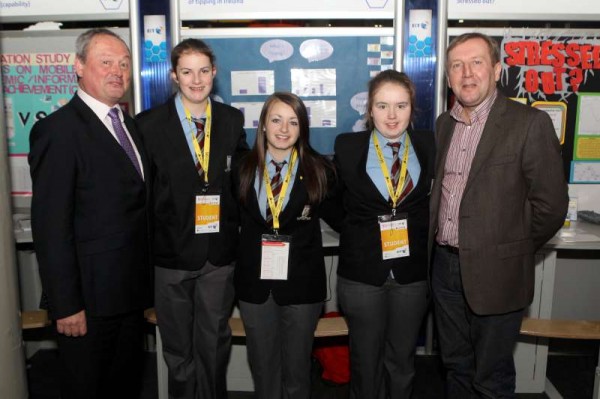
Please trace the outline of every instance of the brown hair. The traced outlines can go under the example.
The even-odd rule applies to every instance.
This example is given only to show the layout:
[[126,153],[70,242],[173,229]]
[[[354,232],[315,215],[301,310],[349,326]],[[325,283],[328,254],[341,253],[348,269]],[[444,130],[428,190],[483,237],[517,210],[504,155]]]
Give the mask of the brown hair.
[[405,73],[394,70],[386,70],[381,72],[370,80],[368,84],[368,97],[365,115],[365,122],[366,128],[370,131],[375,128],[374,122],[371,114],[371,110],[374,104],[374,96],[381,86],[386,83],[393,83],[404,87],[408,92],[410,100],[411,110],[410,120],[412,121],[416,107],[416,89],[414,84]]
[[448,65],[449,55],[452,50],[459,45],[473,39],[481,39],[487,44],[492,65],[496,65],[500,60],[500,51],[498,43],[493,39],[489,36],[482,33],[476,32],[469,32],[471,33],[466,33],[454,38],[447,47],[446,52],[446,67],[448,70]]
[[[298,119],[299,127],[299,136],[294,146],[298,154],[298,171],[303,177],[303,183],[307,189],[309,200],[313,204],[321,201],[326,196],[328,184],[327,178],[329,169],[333,174],[333,167],[330,162],[316,152],[311,146],[309,140],[309,119],[305,105],[299,97],[289,92],[274,92],[265,102],[262,108],[259,120],[255,142],[251,150],[240,169],[240,199],[242,203],[246,203],[253,190],[257,171],[259,176],[263,176],[267,149],[266,127],[266,120],[270,109],[275,102],[282,102],[291,107]],[[263,179],[259,179],[260,185]]]
[[182,55],[187,54],[194,53],[198,53],[203,54],[208,57],[213,68],[215,65],[216,58],[211,48],[203,41],[199,39],[192,38],[188,38],[183,40],[172,49],[171,54],[171,62],[172,70],[175,71],[179,60]]

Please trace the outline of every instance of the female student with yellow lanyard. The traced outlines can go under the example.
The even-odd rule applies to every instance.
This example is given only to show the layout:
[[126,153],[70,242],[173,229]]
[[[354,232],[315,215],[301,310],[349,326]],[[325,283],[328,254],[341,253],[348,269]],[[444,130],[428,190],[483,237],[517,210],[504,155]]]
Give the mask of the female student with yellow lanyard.
[[248,357],[255,387],[255,399],[310,399],[310,373],[313,336],[326,294],[326,281],[319,219],[321,207],[333,175],[333,166],[310,147],[309,140],[309,122],[306,108],[298,97],[290,93],[274,93],[266,101],[261,111],[255,145],[239,167],[239,190],[241,229],[240,248],[235,274],[235,286],[246,334]]
[[342,222],[331,225],[340,231],[340,251],[338,269],[338,300],[349,327],[351,372],[350,399],[410,398],[414,373],[414,355],[419,331],[427,306],[427,240],[429,192],[432,181],[434,154],[434,141],[432,132],[412,130],[409,126],[415,110],[415,88],[405,73],[389,70],[380,73],[369,82],[366,122],[368,131],[343,134],[337,137],[335,145],[335,159],[339,183],[336,194],[344,208],[345,215]]
[[163,351],[169,374],[169,398],[207,399],[226,398],[226,371],[229,355],[231,336],[228,321],[234,301],[233,274],[238,238],[237,205],[232,193],[231,168],[236,157],[247,151],[242,112],[209,98],[216,72],[215,58],[210,48],[202,40],[186,39],[173,48],[171,53],[172,69],[171,76],[179,91],[164,104],[138,115],[138,122],[151,163],[152,189],[150,194],[152,203],[153,250],[155,269],[155,306],[159,328],[163,342]]

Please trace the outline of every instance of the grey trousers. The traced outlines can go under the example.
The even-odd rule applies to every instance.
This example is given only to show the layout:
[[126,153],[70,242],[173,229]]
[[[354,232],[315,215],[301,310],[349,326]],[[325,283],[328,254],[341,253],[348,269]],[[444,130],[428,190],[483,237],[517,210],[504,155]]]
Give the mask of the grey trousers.
[[380,287],[349,280],[338,276],[338,298],[349,328],[351,373],[350,392],[350,399],[409,399],[412,394],[412,385],[415,373],[414,359],[419,331],[428,306],[427,293],[427,283],[423,281],[402,285],[390,278]]
[[207,262],[200,270],[194,271],[173,270],[159,267],[155,267],[155,306],[158,324],[163,344],[163,353],[168,369],[169,399],[221,399],[227,397],[226,378],[226,371],[231,345],[231,332],[228,322],[232,309],[234,297],[233,278],[233,265],[217,267]]
[[292,305],[278,305],[270,295],[268,299],[264,304],[255,304],[239,301],[240,310],[246,333],[246,341],[249,361],[255,387],[255,399],[309,399],[311,394],[311,356],[314,333],[322,308],[323,303]]

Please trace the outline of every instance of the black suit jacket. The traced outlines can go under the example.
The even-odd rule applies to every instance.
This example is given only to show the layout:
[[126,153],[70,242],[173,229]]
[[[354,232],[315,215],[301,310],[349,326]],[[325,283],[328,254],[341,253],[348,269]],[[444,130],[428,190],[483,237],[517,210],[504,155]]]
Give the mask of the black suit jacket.
[[[326,290],[325,268],[319,217],[321,204],[309,204],[307,192],[302,180],[302,172],[300,164],[290,194],[289,201],[281,213],[279,234],[291,236],[288,276],[287,280],[260,280],[261,246],[261,238],[263,234],[273,234],[272,230],[261,215],[256,193],[249,196],[248,203],[240,204],[241,236],[234,278],[237,297],[241,300],[257,304],[264,303],[271,292],[276,303],[280,305],[316,303],[325,300]],[[310,205],[310,214],[303,215],[303,211],[306,205]],[[239,177],[236,172],[235,187],[239,187]],[[301,217],[308,215],[308,219]]]
[[153,176],[152,187],[153,246],[154,264],[161,267],[183,270],[198,270],[203,267],[207,260],[218,266],[229,264],[234,260],[238,239],[238,224],[237,205],[232,196],[231,187],[231,167],[238,156],[246,152],[248,148],[243,124],[243,115],[239,110],[216,101],[212,101],[212,126],[209,165],[209,185],[207,194],[221,194],[220,217],[220,233],[202,234],[195,234],[195,196],[203,193],[204,179],[197,172],[194,159],[189,150],[183,129],[176,109],[174,96],[164,104],[138,115],[137,120],[150,161]]
[[[534,108],[517,103],[498,93],[489,115],[474,157],[459,209],[459,238],[461,275],[466,300],[473,311],[478,314],[498,314],[518,310],[530,304],[534,293],[534,253],[563,225],[568,205],[567,185],[564,177],[560,146],[551,121],[547,114]],[[445,163],[456,122],[447,111],[439,117],[436,124],[436,141],[439,149],[436,161],[435,181],[431,197],[430,250],[433,246],[438,226],[438,217]]]
[[387,199],[382,196],[366,171],[366,166],[371,135],[370,131],[340,134],[335,143],[335,162],[339,179],[336,196],[342,200],[345,214],[341,223],[334,223],[333,227],[340,232],[340,251],[338,269],[338,274],[344,278],[377,286],[384,284],[392,269],[397,282],[404,284],[425,280],[427,276],[427,242],[429,195],[432,182],[435,148],[432,132],[408,130],[408,133],[421,167],[420,177],[413,190],[396,208],[396,213],[407,213],[410,256],[396,259],[382,260],[380,228],[378,222],[378,216],[392,213],[392,208]]
[[[147,307],[151,288],[149,260],[146,185],[120,145],[89,107],[76,94],[69,103],[35,124],[31,131],[29,160],[33,184],[32,215],[33,238],[44,291],[47,295],[52,318],[62,318],[84,310],[90,315],[109,316]],[[131,118],[126,115],[125,122],[142,159],[142,166],[148,178],[147,163],[142,143]]]

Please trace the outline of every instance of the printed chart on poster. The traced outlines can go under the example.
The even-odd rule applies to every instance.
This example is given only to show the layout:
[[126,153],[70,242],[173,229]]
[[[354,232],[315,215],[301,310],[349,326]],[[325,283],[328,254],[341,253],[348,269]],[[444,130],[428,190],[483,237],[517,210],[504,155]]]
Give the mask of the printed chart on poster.
[[367,97],[367,83],[371,77],[383,70],[393,68],[393,32],[383,28],[380,35],[356,36],[345,30],[346,36],[305,36],[285,37],[285,35],[258,37],[206,37],[203,32],[185,32],[186,37],[203,38],[216,54],[217,72],[214,90],[214,97],[241,110],[244,114],[249,144],[253,144],[261,108],[268,96],[276,91],[290,91],[302,98],[309,112],[311,143],[316,150],[324,154],[332,154],[335,137],[342,132],[361,131],[364,127],[364,115]]

